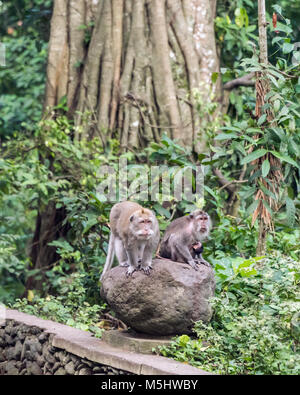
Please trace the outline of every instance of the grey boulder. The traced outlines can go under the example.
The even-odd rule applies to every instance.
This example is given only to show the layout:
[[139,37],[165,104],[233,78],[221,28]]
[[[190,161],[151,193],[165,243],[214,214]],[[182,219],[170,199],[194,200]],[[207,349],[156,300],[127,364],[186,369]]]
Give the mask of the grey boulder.
[[117,316],[131,328],[138,332],[159,336],[191,333],[194,322],[201,320],[206,323],[211,319],[212,310],[208,299],[214,295],[215,281],[213,269],[203,265],[197,265],[198,272],[187,264],[175,262],[165,259],[154,259],[152,265],[153,269],[148,277],[141,271],[134,272],[131,277],[126,278],[126,268],[118,266],[112,269],[103,277],[100,293]]

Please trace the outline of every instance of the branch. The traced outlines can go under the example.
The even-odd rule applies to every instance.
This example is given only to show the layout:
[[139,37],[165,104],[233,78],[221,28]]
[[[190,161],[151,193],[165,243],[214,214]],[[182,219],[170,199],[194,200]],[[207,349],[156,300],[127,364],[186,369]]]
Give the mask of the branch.
[[248,180],[234,180],[230,181],[226,184],[219,188],[219,191],[221,191],[221,190],[226,188],[230,190],[229,186],[232,184],[243,183],[248,182]]
[[225,84],[224,87],[225,90],[231,90],[237,87],[242,86],[254,86],[256,82],[251,79],[255,76],[255,73],[253,72],[251,73],[246,75],[230,81]]
[[230,193],[235,193],[236,190],[235,189],[231,184],[232,184],[232,182],[226,179],[226,178],[219,169],[215,168],[212,168],[213,172],[218,179],[219,183],[225,188],[226,187]]

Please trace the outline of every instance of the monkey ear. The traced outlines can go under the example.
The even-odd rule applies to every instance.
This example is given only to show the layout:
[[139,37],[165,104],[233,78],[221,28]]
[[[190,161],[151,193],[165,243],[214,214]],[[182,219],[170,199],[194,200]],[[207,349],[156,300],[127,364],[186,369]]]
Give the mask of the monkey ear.
[[189,219],[194,219],[194,213],[190,213],[188,216]]

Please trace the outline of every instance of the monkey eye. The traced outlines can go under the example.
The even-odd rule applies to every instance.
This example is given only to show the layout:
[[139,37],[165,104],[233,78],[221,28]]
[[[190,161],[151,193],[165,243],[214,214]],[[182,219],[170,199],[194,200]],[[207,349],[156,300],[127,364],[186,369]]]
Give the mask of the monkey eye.
[[148,219],[143,219],[145,220],[141,220],[140,223],[148,223],[148,224],[152,222],[152,221]]

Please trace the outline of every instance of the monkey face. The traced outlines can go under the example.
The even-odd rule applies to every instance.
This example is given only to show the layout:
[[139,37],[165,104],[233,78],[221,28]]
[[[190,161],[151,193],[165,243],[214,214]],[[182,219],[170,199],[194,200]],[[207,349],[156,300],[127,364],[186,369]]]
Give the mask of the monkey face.
[[135,234],[138,239],[143,240],[147,240],[151,238],[154,233],[154,225],[153,214],[148,210],[146,211],[145,209],[137,212],[133,214],[130,218],[130,227],[131,231]]
[[209,215],[205,212],[201,210],[195,210],[194,212],[190,214],[190,215],[194,221],[194,229],[195,229],[197,233],[205,234],[207,233],[208,235],[210,228],[211,224]]

